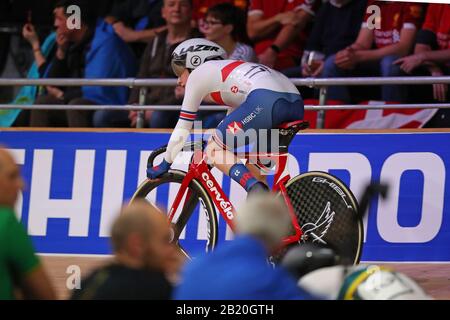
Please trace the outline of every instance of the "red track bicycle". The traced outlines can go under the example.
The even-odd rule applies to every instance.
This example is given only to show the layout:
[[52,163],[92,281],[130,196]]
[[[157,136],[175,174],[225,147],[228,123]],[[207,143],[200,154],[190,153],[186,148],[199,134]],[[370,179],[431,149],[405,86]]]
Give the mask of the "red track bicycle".
[[[316,242],[333,249],[343,264],[358,264],[361,255],[363,238],[363,227],[361,219],[358,213],[358,204],[352,192],[337,178],[325,172],[308,172],[291,178],[287,169],[288,155],[288,146],[298,131],[308,127],[308,123],[300,121],[282,124],[278,129],[280,146],[278,152],[261,154],[255,153],[237,154],[239,158],[243,158],[263,169],[268,169],[262,164],[265,160],[275,164],[274,179],[272,190],[282,196],[288,208],[292,221],[292,234],[284,239],[283,246],[306,241]],[[233,231],[233,219],[236,213],[232,204],[211,172],[204,151],[204,142],[195,142],[185,145],[194,150],[188,172],[177,170],[171,170],[158,179],[151,180],[147,179],[140,185],[130,201],[147,198],[149,194],[166,184],[176,184],[178,189],[173,201],[167,206],[168,217],[173,229],[173,239],[185,254],[190,255],[183,247],[179,237],[186,226],[193,213],[197,209],[206,216],[207,226],[207,238],[205,250],[210,252],[217,245],[218,235],[218,220],[216,209]],[[148,166],[152,167],[156,157],[166,152],[166,147],[162,147],[151,154],[148,160]]]

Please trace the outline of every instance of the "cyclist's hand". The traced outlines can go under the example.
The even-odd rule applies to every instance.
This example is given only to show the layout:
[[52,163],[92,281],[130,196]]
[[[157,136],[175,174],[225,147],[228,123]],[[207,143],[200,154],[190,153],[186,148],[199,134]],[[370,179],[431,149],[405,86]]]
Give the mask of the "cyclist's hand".
[[147,168],[147,177],[150,179],[155,179],[159,177],[165,173],[170,169],[171,164],[169,163],[164,159],[161,163],[160,165],[152,167],[153,168]]

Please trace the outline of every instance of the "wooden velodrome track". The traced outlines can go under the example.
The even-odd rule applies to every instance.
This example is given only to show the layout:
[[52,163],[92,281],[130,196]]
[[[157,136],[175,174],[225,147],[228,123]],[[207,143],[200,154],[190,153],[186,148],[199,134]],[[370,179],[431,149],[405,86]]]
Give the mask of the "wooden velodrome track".
[[[450,264],[408,264],[382,264],[398,271],[402,272],[416,280],[425,290],[430,295],[436,299],[441,299],[450,300]],[[109,262],[112,258],[108,257],[87,257],[65,256],[41,256],[42,260],[47,270],[60,299],[67,299],[70,295],[70,291],[67,289],[66,282],[69,276],[66,272],[67,268],[72,265],[76,265],[80,267],[82,277],[86,276],[95,268]]]
[[[428,294],[437,299],[446,299],[450,300],[450,263],[414,263],[406,263],[402,264],[383,264],[398,271],[403,272],[414,279],[425,289]],[[70,265],[76,265],[80,267],[82,277],[88,275],[90,271],[99,266],[108,262],[111,257],[63,256],[41,256],[42,260],[57,291],[59,299],[64,299],[69,297],[70,293],[66,286],[66,282],[69,275],[65,272]],[[449,129],[407,129],[403,130],[307,130],[304,132],[325,133],[395,133],[418,132],[450,132]],[[110,132],[167,132],[167,130],[135,129],[107,129],[103,130],[87,129],[64,129],[6,128],[2,128],[1,131],[72,131],[91,132],[95,131]]]

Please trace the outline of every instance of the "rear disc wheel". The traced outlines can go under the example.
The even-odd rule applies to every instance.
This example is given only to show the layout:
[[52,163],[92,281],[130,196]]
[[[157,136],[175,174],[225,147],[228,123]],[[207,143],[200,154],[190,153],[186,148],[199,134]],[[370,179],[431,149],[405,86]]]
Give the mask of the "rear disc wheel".
[[362,253],[363,233],[363,224],[358,214],[358,204],[352,192],[346,187],[344,183],[337,178],[325,172],[310,172],[296,176],[286,183],[286,190],[297,217],[297,220],[303,232],[302,239],[303,242],[311,242],[332,248],[340,259],[340,263],[349,265],[354,264],[358,264]]

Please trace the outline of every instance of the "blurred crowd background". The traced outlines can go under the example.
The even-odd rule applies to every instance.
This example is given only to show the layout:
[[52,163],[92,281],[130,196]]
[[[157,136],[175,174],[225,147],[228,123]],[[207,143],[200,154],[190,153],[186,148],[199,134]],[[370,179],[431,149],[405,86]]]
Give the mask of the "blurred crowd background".
[[[2,77],[57,78],[174,78],[169,62],[172,50],[181,42],[192,37],[205,37],[225,47],[230,59],[258,62],[274,68],[291,77],[413,76],[422,75],[440,76],[449,74],[450,58],[450,5],[366,0],[168,0],[120,0],[104,1],[68,0],[56,1],[5,0],[0,2],[0,71]],[[95,87],[48,87],[0,88],[1,103],[109,105],[137,104],[139,100],[139,88]],[[105,111],[1,111],[0,126],[101,127],[131,127],[136,125],[137,113],[119,110]],[[444,84],[414,86],[402,85],[389,85],[365,87],[329,87],[327,104],[368,104],[378,100],[380,104],[448,102],[448,87]],[[364,110],[327,112],[326,128],[362,128],[450,127],[448,110],[404,110],[386,110],[377,118],[378,124],[360,120],[367,119],[368,115]],[[184,94],[182,88],[153,87],[148,89],[144,105],[180,105]],[[173,128],[178,117],[178,111],[146,111],[146,126],[152,128]],[[206,128],[215,127],[224,116],[223,112],[201,112],[198,117]],[[73,22],[66,10],[73,3],[81,8],[81,28],[72,30],[66,26]],[[318,104],[318,91],[302,86],[300,90],[307,104]],[[306,119],[315,124],[315,112],[306,112]],[[367,8],[375,4],[380,9],[379,16]]]

